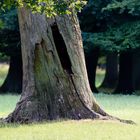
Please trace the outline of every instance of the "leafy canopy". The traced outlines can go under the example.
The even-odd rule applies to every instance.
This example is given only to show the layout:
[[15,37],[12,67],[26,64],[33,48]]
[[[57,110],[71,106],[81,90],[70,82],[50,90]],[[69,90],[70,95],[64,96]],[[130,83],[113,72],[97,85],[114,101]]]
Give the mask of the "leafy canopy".
[[111,11],[115,10],[119,10],[121,14],[122,13],[125,11],[129,14],[131,15],[138,16],[140,15],[140,0],[116,0],[112,1],[109,5],[108,3],[107,7],[103,8],[103,12],[105,10]]
[[34,12],[38,12],[44,14],[46,14],[47,17],[53,17],[57,15],[70,14],[73,12],[77,12],[81,10],[84,5],[86,4],[86,0],[1,0],[0,4],[0,8],[4,10],[4,9],[9,8],[9,9],[14,6],[15,7],[21,7],[26,6],[24,7],[29,8]]
[[6,30],[4,29],[11,30],[18,30],[18,23],[17,10],[13,8],[12,9],[3,11],[1,9],[0,12],[0,30]]
[[118,27],[119,26],[113,27],[112,27],[105,32],[95,33],[89,33],[83,32],[82,36],[83,36],[85,50],[89,51],[91,51],[89,50],[94,48],[89,46],[99,47],[103,50],[108,51],[112,51],[116,52],[132,50],[140,47],[140,21],[129,21],[131,22],[127,22]]
[[0,11],[0,58],[1,60],[2,56],[6,56],[4,55],[10,56],[14,56],[19,54],[20,52],[20,38],[18,24],[17,10],[13,8],[9,10],[5,10],[5,12],[1,10]]
[[106,51],[122,52],[123,51],[132,51],[137,48],[140,48],[140,0],[100,0],[96,1],[90,0],[89,1],[88,5],[84,9],[82,15],[82,17],[80,17],[82,30],[83,30],[82,37],[83,35],[83,40],[85,51],[88,52],[95,48],[95,47],[99,47],[101,50]]

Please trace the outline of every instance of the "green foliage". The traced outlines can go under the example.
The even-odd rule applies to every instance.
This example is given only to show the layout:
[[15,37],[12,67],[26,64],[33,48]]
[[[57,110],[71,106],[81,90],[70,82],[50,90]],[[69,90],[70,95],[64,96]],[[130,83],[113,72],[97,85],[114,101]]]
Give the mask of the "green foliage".
[[94,47],[98,47],[102,50],[107,51],[112,51],[116,52],[125,51],[130,51],[132,50],[140,47],[140,43],[139,39],[140,35],[140,1],[138,0],[109,0],[101,1],[103,0],[95,1],[89,0],[89,2],[85,9],[83,11],[82,15],[80,15],[80,21],[83,32],[82,34],[83,38],[84,47],[86,51],[91,51]]
[[18,30],[18,23],[17,10],[13,8],[12,9],[4,11],[0,10],[0,25],[1,29],[14,30]]
[[138,48],[140,47],[140,21],[135,21],[131,22],[127,22],[120,26],[114,27],[109,28],[107,31],[98,33],[85,33],[85,32],[82,34],[84,42],[85,49],[88,51],[89,51],[95,47],[99,47],[103,50],[108,51],[116,51],[114,52],[126,51]]
[[3,21],[0,19],[0,29],[2,29],[4,25]]
[[14,56],[16,55],[20,55],[21,51],[20,42],[20,38],[19,31],[13,30],[14,31],[5,29],[3,30],[1,30],[0,33],[0,51],[3,55]]
[[120,14],[124,12],[128,12],[126,13],[137,16],[140,16],[140,1],[138,0],[126,0],[116,1],[117,0],[114,1],[108,5],[106,5],[108,6],[102,9],[105,10],[111,11],[115,10],[119,10]]
[[0,8],[3,9],[3,10],[8,8],[9,9],[14,6],[15,7],[23,7],[23,6],[30,9],[34,12],[38,12],[44,14],[48,17],[53,17],[57,15],[70,14],[74,12],[76,12],[80,11],[85,4],[86,4],[86,0],[3,0],[0,4],[1,5]]
[[81,28],[83,31],[88,32],[97,32],[105,30],[107,25],[107,22],[112,19],[111,13],[103,12],[102,13],[102,8],[106,7],[112,0],[89,0],[87,5],[86,5],[82,11],[79,15],[80,22]]
[[0,58],[0,59],[4,59],[1,57],[5,57],[5,55],[11,56],[12,55],[18,55],[20,51],[20,44],[19,46],[20,38],[18,25],[17,10],[13,8],[9,10],[6,10],[5,12],[1,10],[0,13],[0,20],[2,23],[0,30],[0,53],[2,54]]

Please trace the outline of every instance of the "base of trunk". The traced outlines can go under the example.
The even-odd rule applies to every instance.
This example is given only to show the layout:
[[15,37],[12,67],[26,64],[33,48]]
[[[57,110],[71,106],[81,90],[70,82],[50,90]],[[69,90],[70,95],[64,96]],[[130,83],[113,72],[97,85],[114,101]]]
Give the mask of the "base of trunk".
[[[104,112],[96,102],[90,89],[87,75],[85,67],[84,55],[82,45],[82,41],[81,34],[77,18],[75,15],[60,17],[56,18],[55,22],[52,19],[51,21],[47,20],[45,16],[35,15],[37,14],[32,14],[23,8],[19,13],[21,30],[22,34],[21,33],[23,60],[23,87],[21,97],[15,109],[4,121],[10,123],[25,123],[40,122],[49,120],[68,119],[73,119],[77,120],[84,119],[109,119],[120,120],[111,116]],[[47,26],[47,32],[45,31]],[[50,23],[54,22],[53,24]]]
[[[103,114],[98,113],[93,110],[89,108],[85,105],[81,103],[81,105],[74,106],[70,108],[68,107],[69,108],[63,107],[65,108],[65,111],[60,109],[62,108],[62,104],[60,104],[59,109],[57,112],[55,110],[52,115],[52,111],[51,113],[50,110],[49,106],[46,105],[42,103],[37,100],[32,101],[27,99],[20,102],[18,103],[16,108],[14,112],[9,115],[5,120],[6,122],[11,123],[16,122],[21,123],[25,123],[40,122],[50,120],[67,119],[72,119],[76,120],[85,119],[108,119],[106,118],[108,115],[106,113],[101,110],[98,111],[102,113]],[[58,107],[59,106],[55,107],[58,108]],[[66,106],[68,106],[67,104]]]
[[71,109],[72,110],[66,110],[63,113],[59,110],[58,114],[53,115],[55,116],[50,116],[49,112],[49,108],[48,107],[44,107],[44,105],[40,102],[36,100],[33,101],[29,100],[23,100],[23,101],[18,103],[16,108],[14,112],[10,114],[7,118],[1,120],[0,122],[9,123],[15,123],[26,124],[36,122],[42,122],[50,120],[58,120],[63,119],[61,120],[65,119],[76,120],[87,119],[102,120],[109,120],[116,121],[129,124],[134,124],[136,123],[130,120],[123,120],[116,117],[111,116],[103,111],[97,104],[96,109],[98,108],[98,113],[84,105],[80,108],[76,107]]

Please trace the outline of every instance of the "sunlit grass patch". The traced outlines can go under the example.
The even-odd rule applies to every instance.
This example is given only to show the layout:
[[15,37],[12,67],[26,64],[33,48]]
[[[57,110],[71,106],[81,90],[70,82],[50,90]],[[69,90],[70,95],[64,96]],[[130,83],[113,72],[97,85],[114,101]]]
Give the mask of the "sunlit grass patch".
[[15,95],[11,95],[7,93],[4,94],[6,95],[0,95],[0,118],[3,117],[7,116],[15,107],[18,100],[19,100],[19,96]]
[[[0,140],[139,140],[140,124],[140,96],[136,96],[134,95],[130,96],[120,95],[115,95],[97,94],[99,95],[95,95],[97,100],[104,109],[110,114],[121,118],[135,121],[138,125],[130,125],[116,122],[112,121],[87,120],[73,121],[69,120],[65,121],[56,121],[46,122],[38,124],[22,125],[17,124],[1,125],[0,128]],[[19,100],[19,96],[3,95],[5,96],[0,96],[0,118],[2,116],[1,115],[6,116],[13,110],[15,106],[17,101]]]
[[97,100],[98,100],[99,104],[109,113],[115,116],[117,116],[124,119],[134,120],[135,122],[140,124],[140,96],[132,95],[113,95],[101,94],[97,94],[99,95],[95,95]]
[[129,125],[119,123],[100,121],[93,121],[89,120],[87,121],[65,121],[59,122],[38,124],[26,125],[19,125],[11,127],[12,126],[2,128],[2,130],[0,127],[0,138],[3,140],[94,140],[121,140],[139,140],[139,126]]

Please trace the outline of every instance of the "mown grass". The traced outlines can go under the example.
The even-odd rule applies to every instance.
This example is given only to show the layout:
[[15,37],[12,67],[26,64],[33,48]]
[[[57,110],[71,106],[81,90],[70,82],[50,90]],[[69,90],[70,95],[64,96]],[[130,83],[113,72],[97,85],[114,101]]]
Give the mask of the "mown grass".
[[[130,96],[118,95],[112,95],[98,94],[100,95],[95,95],[98,101],[103,107],[107,112],[118,117],[135,121],[138,125],[131,125],[110,121],[101,121],[89,120],[73,121],[69,120],[65,121],[49,122],[45,122],[40,124],[20,125],[8,125],[2,126],[1,124],[0,131],[0,140],[140,140],[139,136],[140,128],[140,96],[136,96],[134,95]],[[12,111],[15,106],[15,104],[19,98],[19,96],[16,96],[7,95],[3,96],[0,96],[0,116],[6,116]]]

